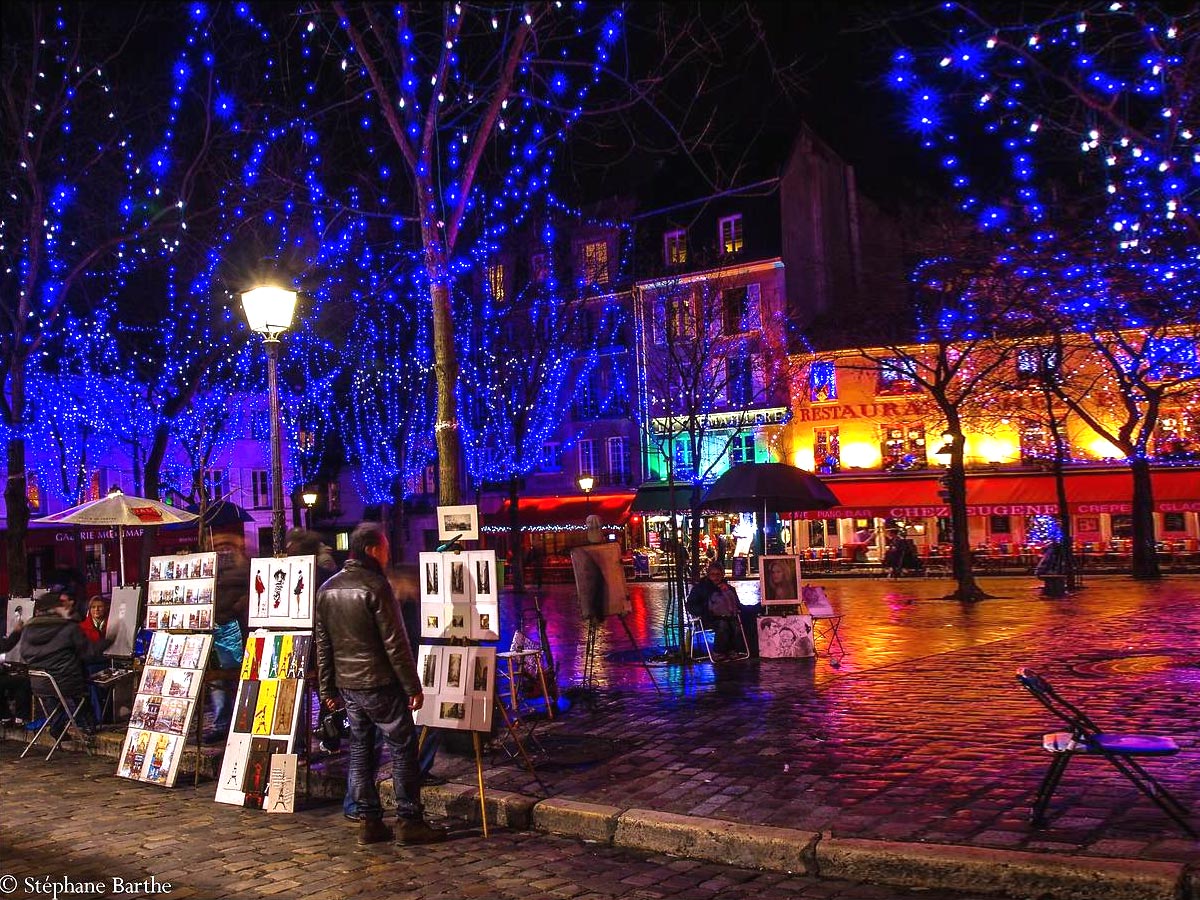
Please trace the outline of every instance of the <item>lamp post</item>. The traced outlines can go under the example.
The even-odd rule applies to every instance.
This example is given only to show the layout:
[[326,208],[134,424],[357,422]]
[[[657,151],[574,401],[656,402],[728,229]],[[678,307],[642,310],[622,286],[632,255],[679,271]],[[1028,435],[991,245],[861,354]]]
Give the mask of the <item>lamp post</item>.
[[595,483],[595,479],[593,475],[588,473],[584,473],[579,475],[577,482],[580,489],[585,495],[585,519],[590,513],[590,494],[593,489]]
[[243,307],[250,329],[263,335],[264,348],[267,354],[271,456],[272,530],[273,553],[277,556],[284,553],[285,539],[285,519],[282,484],[282,454],[280,428],[280,415],[277,378],[277,367],[280,349],[280,335],[290,327],[296,303],[296,292],[273,286],[260,286],[242,294]]
[[302,492],[301,497],[303,503],[305,507],[305,525],[306,529],[311,530],[312,526],[312,510],[318,498],[318,492],[315,487],[309,486]]

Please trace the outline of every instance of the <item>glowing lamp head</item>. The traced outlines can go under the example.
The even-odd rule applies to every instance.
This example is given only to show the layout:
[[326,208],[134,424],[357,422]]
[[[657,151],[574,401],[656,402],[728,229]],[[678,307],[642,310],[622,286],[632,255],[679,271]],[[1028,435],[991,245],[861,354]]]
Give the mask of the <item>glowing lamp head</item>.
[[586,494],[591,492],[594,486],[595,482],[594,476],[590,474],[582,474],[578,477],[577,482],[580,490]]
[[274,336],[290,328],[296,304],[296,292],[273,286],[260,286],[242,294],[243,307],[250,329],[265,336]]

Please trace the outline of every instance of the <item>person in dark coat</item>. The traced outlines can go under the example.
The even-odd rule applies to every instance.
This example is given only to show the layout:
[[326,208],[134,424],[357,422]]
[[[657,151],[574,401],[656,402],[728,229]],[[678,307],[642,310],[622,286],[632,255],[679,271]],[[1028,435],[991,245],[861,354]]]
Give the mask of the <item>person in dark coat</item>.
[[376,766],[372,750],[374,727],[378,727],[391,753],[397,808],[397,840],[403,843],[429,843],[445,840],[446,830],[429,825],[422,816],[416,732],[412,716],[424,703],[423,687],[396,601],[384,572],[390,553],[388,538],[378,523],[360,523],[350,537],[351,560],[316,592],[315,638],[320,694],[329,710],[344,702],[350,725],[351,738],[348,783],[355,809],[362,815],[359,843],[375,843],[393,838],[393,831],[382,823],[383,812],[375,782]]
[[[248,628],[250,562],[245,553],[243,544],[235,540],[226,539],[214,543],[217,561],[214,595],[214,636],[211,654],[213,664],[217,669],[231,671],[240,667]],[[212,731],[205,737],[206,743],[220,743],[227,738],[233,711],[233,695],[237,683],[232,679],[219,679],[209,683],[209,693],[213,714]]]
[[[22,661],[32,669],[44,670],[53,677],[64,697],[72,707],[87,691],[88,684],[85,672],[85,664],[100,658],[113,641],[106,637],[95,643],[89,641],[73,617],[74,601],[70,594],[64,591],[51,593],[35,601],[34,615],[22,629],[18,646]],[[32,676],[31,683],[34,694],[46,700],[48,706],[58,700],[48,679]],[[86,707],[80,711],[85,721],[80,723],[90,730],[95,729],[89,711]],[[62,715],[55,727],[62,728]]]

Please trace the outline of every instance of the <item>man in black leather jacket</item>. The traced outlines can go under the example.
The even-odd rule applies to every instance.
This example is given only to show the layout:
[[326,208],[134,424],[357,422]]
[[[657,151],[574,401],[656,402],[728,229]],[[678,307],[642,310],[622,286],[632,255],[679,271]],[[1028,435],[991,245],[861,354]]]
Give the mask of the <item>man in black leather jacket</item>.
[[328,708],[336,708],[339,693],[345,704],[351,731],[348,792],[362,816],[359,843],[373,843],[391,839],[394,833],[382,823],[382,809],[375,782],[376,768],[371,730],[377,725],[390,751],[397,802],[397,840],[406,843],[430,843],[446,839],[446,830],[428,825],[422,818],[416,732],[412,713],[423,705],[422,687],[405,629],[383,567],[389,563],[389,542],[379,523],[360,523],[350,537],[351,560],[319,589],[315,602],[316,622],[315,631],[321,696]]

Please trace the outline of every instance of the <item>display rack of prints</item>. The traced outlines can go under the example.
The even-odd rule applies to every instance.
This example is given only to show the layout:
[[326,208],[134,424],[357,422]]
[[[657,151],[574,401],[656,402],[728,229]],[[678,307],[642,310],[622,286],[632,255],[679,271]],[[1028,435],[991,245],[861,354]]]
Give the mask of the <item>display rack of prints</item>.
[[[261,628],[247,638],[232,723],[217,785],[216,802],[262,809],[269,786],[273,755],[292,753],[306,701],[305,677],[312,636],[310,631],[270,631]],[[288,560],[269,560],[277,565]]]
[[424,695],[423,707],[416,712],[416,724],[425,726],[470,731],[491,732],[494,703],[496,651],[494,647],[420,645],[417,662]]
[[204,633],[185,634],[159,630],[153,635],[130,717],[127,735],[119,757],[117,776],[164,786],[173,786],[195,712],[213,635]]
[[476,550],[461,552],[420,552],[418,561],[421,608],[421,638],[457,638],[483,641],[498,640],[500,627],[496,558],[494,550]]
[[146,627],[152,630],[162,629],[200,631],[211,631],[213,627],[214,595],[216,568],[216,552],[152,557],[148,577]]
[[315,555],[280,558],[256,558],[251,561],[250,578],[249,619],[249,628],[309,628],[313,626],[313,594]]

